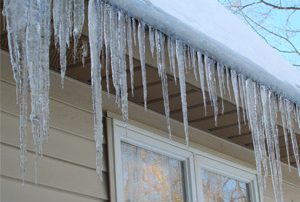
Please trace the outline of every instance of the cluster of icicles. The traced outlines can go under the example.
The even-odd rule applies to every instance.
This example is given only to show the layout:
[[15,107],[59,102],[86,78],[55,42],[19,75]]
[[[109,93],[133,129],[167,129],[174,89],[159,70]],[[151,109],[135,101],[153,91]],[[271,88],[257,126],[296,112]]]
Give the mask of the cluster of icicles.
[[[91,80],[94,116],[94,128],[96,147],[96,172],[101,178],[102,168],[102,148],[103,138],[101,69],[106,68],[107,91],[109,92],[109,72],[112,71],[112,81],[116,94],[116,101],[121,108],[124,121],[128,121],[128,96],[126,59],[128,54],[129,62],[130,82],[132,93],[134,93],[134,80],[133,47],[137,43],[141,63],[144,104],[145,110],[147,106],[147,89],[145,55],[145,36],[147,31],[149,38],[150,49],[152,57],[157,59],[158,73],[161,81],[167,126],[171,139],[170,115],[168,89],[167,66],[172,74],[176,83],[179,77],[184,128],[187,145],[189,141],[185,75],[190,68],[193,72],[195,77],[199,81],[206,111],[206,89],[214,111],[216,125],[219,112],[224,112],[224,106],[222,102],[222,109],[218,109],[218,97],[229,96],[236,104],[239,129],[240,131],[242,119],[251,128],[261,196],[264,191],[267,175],[271,175],[277,202],[283,202],[282,185],[282,175],[280,161],[278,122],[282,124],[288,160],[288,164],[290,164],[289,146],[291,141],[296,163],[299,171],[300,166],[297,141],[295,131],[296,127],[300,128],[300,108],[288,100],[270,91],[267,87],[260,85],[209,57],[199,50],[194,49],[175,37],[168,36],[158,30],[146,25],[142,20],[138,21],[122,11],[102,0],[90,0],[88,7],[88,19],[91,65]],[[20,0],[4,0],[4,14],[6,18],[11,62],[17,89],[18,100],[20,108],[20,142],[21,158],[20,163],[23,180],[26,168],[26,134],[27,112],[27,96],[30,89],[32,111],[30,117],[34,142],[37,154],[42,154],[42,142],[47,138],[49,129],[49,51],[51,32],[51,20],[53,15],[53,21],[55,44],[59,46],[62,82],[66,71],[66,52],[73,35],[74,41],[74,50],[77,50],[77,43],[80,37],[84,21],[84,0]],[[101,52],[105,54],[105,63],[102,63],[100,58]],[[83,56],[87,55],[87,44],[84,44]]]

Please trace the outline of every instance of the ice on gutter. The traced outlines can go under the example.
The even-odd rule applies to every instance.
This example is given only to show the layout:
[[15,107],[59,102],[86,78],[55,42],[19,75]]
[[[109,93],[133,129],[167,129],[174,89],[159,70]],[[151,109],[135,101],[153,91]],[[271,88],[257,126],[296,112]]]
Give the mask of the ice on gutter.
[[226,65],[265,86],[267,86],[277,93],[288,98],[298,104],[300,104],[300,72],[285,60],[276,50],[272,48],[252,30],[239,19],[227,10],[215,0],[188,0],[184,1],[178,0],[167,1],[155,0],[135,0],[131,1],[121,0],[110,0],[111,3],[126,11],[131,15],[164,32],[177,37],[188,43],[193,47],[201,50],[218,61],[222,61]]

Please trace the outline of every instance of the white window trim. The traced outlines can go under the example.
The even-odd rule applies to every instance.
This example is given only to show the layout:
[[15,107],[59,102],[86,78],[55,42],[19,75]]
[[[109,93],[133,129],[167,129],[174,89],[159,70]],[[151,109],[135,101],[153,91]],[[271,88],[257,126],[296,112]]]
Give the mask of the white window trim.
[[216,158],[212,158],[202,155],[197,154],[196,157],[195,162],[197,179],[196,180],[197,185],[199,185],[198,198],[202,200],[199,201],[204,201],[203,194],[202,178],[201,171],[202,168],[206,169],[217,174],[223,175],[249,184],[249,189],[250,201],[253,202],[258,202],[260,201],[258,191],[257,180],[257,176],[252,172],[250,172],[242,168],[243,167],[236,164],[233,164],[223,160],[216,160]]
[[190,202],[203,201],[203,197],[201,177],[201,168],[205,168],[211,171],[249,183],[251,202],[259,202],[259,193],[257,183],[256,171],[247,167],[241,165],[224,159],[214,155],[198,150],[200,149],[191,148],[187,149],[185,145],[168,139],[162,136],[129,124],[125,127],[124,122],[114,119],[110,119],[111,123],[109,123],[112,127],[112,131],[108,131],[108,148],[110,155],[109,154],[110,183],[111,201],[123,201],[123,182],[121,160],[121,142],[124,142],[168,156],[185,162],[184,166],[186,201]]
[[129,125],[125,129],[123,122],[117,120],[113,120],[113,144],[108,143],[113,146],[114,168],[115,176],[114,181],[115,187],[116,201],[124,201],[123,190],[123,178],[122,174],[121,157],[121,142],[124,142],[165,155],[170,157],[184,162],[184,189],[185,193],[186,201],[191,202],[196,202],[197,200],[195,176],[194,165],[194,157],[193,153],[186,150],[177,146],[173,145],[169,139],[163,138],[158,135],[142,129]]

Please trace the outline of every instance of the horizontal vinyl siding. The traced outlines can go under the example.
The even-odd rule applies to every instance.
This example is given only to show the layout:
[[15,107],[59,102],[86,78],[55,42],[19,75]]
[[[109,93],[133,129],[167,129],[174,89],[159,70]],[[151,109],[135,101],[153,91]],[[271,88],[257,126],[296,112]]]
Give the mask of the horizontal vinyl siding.
[[22,186],[22,182],[17,179],[13,178],[5,177],[1,176],[0,181],[1,179],[1,202],[17,202],[21,201],[28,202],[82,202],[105,202],[106,200],[101,199],[79,194],[75,192],[71,192],[55,188],[56,187],[45,186],[38,184],[34,184],[26,182],[26,186]]
[[0,184],[1,189],[0,198],[0,202],[26,202],[39,201],[48,202],[52,201],[75,202],[79,201],[92,202],[96,201],[100,202],[109,200],[106,144],[103,144],[105,160],[103,176],[103,182],[97,177],[95,170],[95,144],[93,138],[93,118],[90,109],[81,106],[68,103],[63,96],[55,98],[51,95],[50,104],[50,125],[49,138],[44,145],[44,154],[42,158],[38,160],[37,184],[35,181],[35,174],[34,163],[35,155],[31,132],[30,122],[28,120],[28,135],[27,140],[28,146],[28,157],[27,170],[25,180],[25,186],[22,186],[22,181],[20,177],[19,158],[19,110],[16,101],[15,86],[7,67],[3,66],[3,54],[1,58],[0,103],[0,121],[1,125],[0,132],[0,153],[1,157]]

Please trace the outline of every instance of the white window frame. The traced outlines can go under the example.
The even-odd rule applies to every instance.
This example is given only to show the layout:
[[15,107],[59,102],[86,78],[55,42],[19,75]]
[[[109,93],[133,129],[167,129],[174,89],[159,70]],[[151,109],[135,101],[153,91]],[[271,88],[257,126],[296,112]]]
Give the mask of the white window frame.
[[250,201],[253,202],[258,202],[260,201],[259,196],[257,180],[257,176],[255,171],[248,169],[238,164],[227,161],[218,157],[206,156],[202,154],[197,154],[195,159],[195,163],[196,169],[195,167],[197,177],[196,182],[198,186],[198,197],[200,201],[204,201],[204,196],[202,183],[202,179],[201,170],[202,168],[212,172],[218,174],[234,179],[247,183],[249,188],[249,193]]
[[256,171],[247,167],[205,152],[191,147],[187,148],[184,144],[172,141],[167,138],[149,131],[156,131],[155,129],[143,130],[145,129],[128,124],[125,126],[124,122],[114,119],[110,119],[108,124],[112,127],[107,127],[108,131],[109,172],[110,182],[110,199],[112,202],[117,201],[124,201],[123,182],[122,160],[121,153],[121,142],[127,143],[179,160],[184,162],[184,184],[185,198],[187,202],[203,201],[203,195],[201,173],[201,169],[204,168],[210,171],[233,178],[234,179],[240,180],[249,184],[250,202],[260,202],[258,188]]
[[[115,174],[113,186],[114,187],[110,186],[116,197],[113,201],[124,201],[122,168],[121,149],[121,143],[123,142],[131,144],[172,158],[182,161],[184,166],[183,172],[184,180],[184,184],[185,198],[187,202],[196,202],[197,200],[195,179],[194,162],[194,158],[193,153],[179,146],[174,144],[168,139],[162,137],[158,135],[142,129],[135,127],[131,125],[127,125],[127,127],[124,127],[124,122],[113,119],[113,129],[112,138],[108,138],[109,144],[114,148],[109,152],[113,152],[113,162],[114,164],[113,169]],[[111,162],[110,165],[111,168]]]

